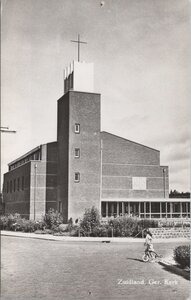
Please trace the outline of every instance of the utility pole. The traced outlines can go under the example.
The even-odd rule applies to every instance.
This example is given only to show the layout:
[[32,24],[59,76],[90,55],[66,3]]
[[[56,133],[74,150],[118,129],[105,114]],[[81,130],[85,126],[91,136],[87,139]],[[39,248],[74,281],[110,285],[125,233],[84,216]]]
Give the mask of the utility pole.
[[165,174],[166,170],[167,169],[163,168],[163,182],[164,194],[164,198],[166,198],[166,194],[165,196],[166,192],[166,191],[165,188],[166,190],[165,181],[166,181]]
[[9,130],[9,127],[5,127],[1,126],[0,128],[0,132],[5,133],[16,133],[16,131],[14,130]]
[[[14,130],[9,130],[9,127],[1,126],[0,127],[0,133],[15,133],[17,132]],[[2,192],[1,183],[1,166],[0,169],[0,194]],[[0,150],[0,163],[1,161],[1,148]],[[0,135],[0,145],[1,143],[1,134]],[[2,200],[3,202],[3,197]]]
[[34,167],[34,220],[36,220],[36,196],[37,182],[37,164],[35,164]]

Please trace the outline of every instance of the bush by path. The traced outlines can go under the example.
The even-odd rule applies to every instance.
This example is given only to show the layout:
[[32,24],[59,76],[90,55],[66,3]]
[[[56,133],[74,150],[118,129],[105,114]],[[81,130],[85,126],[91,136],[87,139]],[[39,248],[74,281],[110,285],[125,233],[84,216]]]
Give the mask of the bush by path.
[[10,214],[7,216],[1,216],[0,219],[0,226],[2,230],[20,231],[27,232],[33,232],[37,230],[43,230],[43,229],[45,225],[43,221],[37,221],[29,220],[22,218],[21,217],[19,214]]
[[167,220],[160,220],[140,219],[137,217],[131,217],[127,215],[109,219],[105,223],[101,222],[101,218],[98,211],[95,207],[89,208],[91,209],[86,209],[84,214],[81,220],[76,220],[74,225],[71,217],[67,224],[63,224],[63,218],[61,214],[51,209],[43,216],[41,220],[36,221],[23,219],[19,214],[10,214],[7,216],[0,216],[0,228],[5,230],[9,230],[29,232],[33,232],[38,231],[37,233],[49,233],[61,235],[63,232],[63,235],[78,236],[106,237],[143,237],[143,233],[145,228],[149,228],[164,227],[168,225],[171,227],[174,223]]
[[190,245],[181,245],[183,246],[179,246],[174,249],[174,258],[177,263],[183,268],[188,267],[190,268]]

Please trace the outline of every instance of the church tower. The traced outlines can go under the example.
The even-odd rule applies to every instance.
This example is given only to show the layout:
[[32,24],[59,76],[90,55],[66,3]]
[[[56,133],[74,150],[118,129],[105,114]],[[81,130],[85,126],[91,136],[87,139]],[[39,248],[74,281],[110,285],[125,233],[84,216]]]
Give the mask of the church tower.
[[78,62],[74,61],[70,66],[65,69],[64,88],[64,95],[58,101],[58,117],[57,130],[58,152],[58,178],[57,201],[58,210],[63,214],[65,223],[71,216],[74,220],[82,216],[86,208],[90,208],[94,206],[100,209],[100,187],[101,165],[100,129],[100,94],[94,93],[93,76],[93,71],[94,67],[92,63]]

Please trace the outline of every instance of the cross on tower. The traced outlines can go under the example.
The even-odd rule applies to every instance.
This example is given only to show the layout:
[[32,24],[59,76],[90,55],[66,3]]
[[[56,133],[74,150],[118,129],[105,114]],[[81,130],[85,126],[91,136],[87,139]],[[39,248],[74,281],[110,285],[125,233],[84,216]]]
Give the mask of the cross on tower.
[[71,42],[75,42],[78,43],[78,63],[80,60],[80,44],[87,44],[87,42],[80,41],[80,36],[78,33],[78,40],[77,41],[73,40],[71,40]]

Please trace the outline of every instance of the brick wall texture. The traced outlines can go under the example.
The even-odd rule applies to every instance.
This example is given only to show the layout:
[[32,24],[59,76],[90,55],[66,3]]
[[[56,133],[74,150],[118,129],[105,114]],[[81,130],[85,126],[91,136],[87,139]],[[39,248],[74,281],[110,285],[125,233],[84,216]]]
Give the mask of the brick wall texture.
[[[4,191],[5,213],[20,213],[22,217],[34,219],[34,208],[35,210],[35,218],[40,219],[45,213],[49,208],[56,208],[57,174],[57,143],[50,143],[41,146],[42,155],[41,156],[42,160],[34,161],[29,161],[13,170],[8,172],[4,176]],[[10,189],[11,181],[12,183],[12,189]],[[9,185],[9,189],[7,191],[7,185]],[[17,184],[19,179],[19,185]],[[14,186],[14,181],[15,183],[15,189]],[[23,180],[24,186],[22,183]]]
[[[71,217],[75,219],[83,215],[85,209],[93,206],[100,207],[100,173],[101,169],[100,140],[100,95],[98,94],[69,91],[58,102],[58,158],[59,162],[58,167],[58,201],[62,201],[63,205],[62,204],[65,222]],[[75,148],[80,149],[80,157],[76,159],[75,154]],[[80,133],[75,133],[75,124],[80,124]],[[79,182],[75,182],[75,173],[80,173],[80,178]]]
[[[169,190],[168,167],[164,167],[160,166],[160,153],[159,151],[134,142],[119,137],[106,132],[101,132],[102,146],[102,200],[109,198],[111,199],[120,198],[164,198],[164,192],[167,199],[168,197]],[[141,177],[145,178],[146,184],[145,189],[141,190],[135,189],[133,186],[133,177]],[[164,174],[163,169],[165,169],[165,177]]]
[[57,207],[59,207],[59,202],[62,203],[62,211],[65,221],[67,221],[68,217],[68,163],[69,155],[68,151],[69,143],[69,93],[68,93],[58,100],[57,114],[58,118],[57,125],[57,131],[58,153],[58,162],[57,193]]

